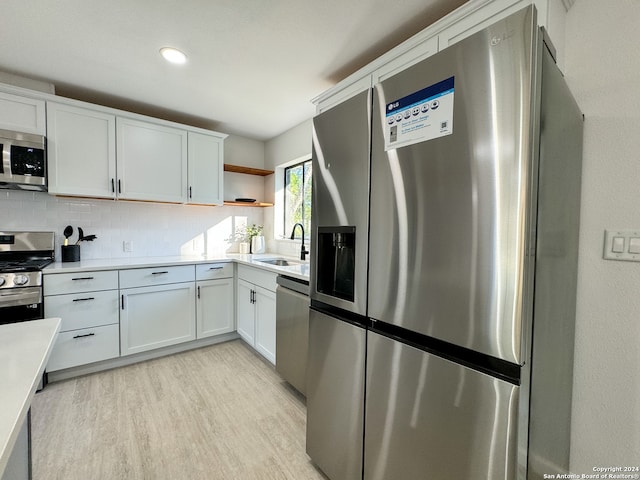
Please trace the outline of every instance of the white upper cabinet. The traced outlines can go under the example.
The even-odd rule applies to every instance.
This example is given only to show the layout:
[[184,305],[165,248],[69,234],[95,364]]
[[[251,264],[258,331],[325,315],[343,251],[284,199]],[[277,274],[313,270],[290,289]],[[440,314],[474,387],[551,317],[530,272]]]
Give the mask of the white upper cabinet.
[[15,131],[34,134],[45,135],[46,128],[45,123],[45,102],[41,100],[0,92],[0,129]]
[[47,146],[49,174],[49,192],[53,194],[85,196],[103,198],[115,198],[116,180],[115,115],[89,109],[63,104],[47,102]]
[[152,119],[145,121],[145,117],[129,118],[112,109],[78,102],[71,103],[47,101],[47,124],[49,179],[49,193],[54,194],[88,197],[215,205],[223,203],[224,134],[190,127],[177,125]]
[[116,121],[117,129],[117,143],[118,198],[125,199],[183,203],[187,201],[187,131],[143,121],[118,117]]
[[345,101],[366,90],[370,89],[372,85],[371,80],[371,75],[355,80],[350,77],[341,82],[335,87],[321,95],[315,100],[317,103],[317,114],[321,113]]
[[373,72],[373,84],[380,82],[396,74],[438,52],[438,37],[435,35],[426,39],[415,46],[397,56]]
[[566,11],[561,0],[470,0],[449,14],[386,53],[314,99],[317,115],[341,103],[355,95],[398,73],[457,42],[530,5],[535,5],[537,12],[537,25],[545,28],[556,51],[556,59],[559,67],[563,69],[564,27]]
[[532,4],[535,4],[538,12],[538,24],[542,26],[546,26],[547,13],[547,4],[549,0],[521,0],[517,1],[511,0],[495,0],[488,2],[486,0],[483,2],[475,2],[482,7],[470,11],[442,31],[439,35],[439,49],[441,50],[465,38],[518,11]]
[[223,204],[223,166],[224,162],[223,149],[224,138],[193,132],[188,132],[188,204],[200,204],[219,205]]

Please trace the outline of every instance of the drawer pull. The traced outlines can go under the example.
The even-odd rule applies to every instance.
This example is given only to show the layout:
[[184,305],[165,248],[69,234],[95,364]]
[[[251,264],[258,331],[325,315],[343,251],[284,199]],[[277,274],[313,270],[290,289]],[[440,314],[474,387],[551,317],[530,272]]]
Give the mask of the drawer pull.
[[225,268],[222,266],[218,266],[214,267],[210,267],[209,270],[219,270]]
[[93,336],[96,334],[94,333],[88,333],[90,334],[78,335],[74,336],[73,339],[88,337]]
[[84,280],[92,280],[95,278],[92,276],[90,277],[82,277],[72,278],[73,281]]
[[170,273],[167,271],[160,271],[158,272],[152,272],[152,275],[157,275]]
[[87,301],[94,300],[96,299],[93,297],[87,297],[85,298],[81,298],[73,299],[73,302]]

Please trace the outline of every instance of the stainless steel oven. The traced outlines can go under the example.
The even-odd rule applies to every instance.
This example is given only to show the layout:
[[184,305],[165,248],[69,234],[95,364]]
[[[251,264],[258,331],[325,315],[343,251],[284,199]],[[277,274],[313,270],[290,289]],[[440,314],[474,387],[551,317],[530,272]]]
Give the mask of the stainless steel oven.
[[0,130],[0,148],[2,152],[2,160],[0,164],[0,188],[47,191],[47,175],[45,145],[45,136],[4,130]]
[[12,323],[33,320],[43,318],[44,311],[43,304],[42,269],[54,260],[54,232],[0,232],[0,324]]
[[[54,232],[30,232],[0,231],[0,324],[6,324],[34,320],[44,318],[42,270],[54,260],[55,244],[55,237]],[[37,389],[39,391],[47,384],[46,371]]]

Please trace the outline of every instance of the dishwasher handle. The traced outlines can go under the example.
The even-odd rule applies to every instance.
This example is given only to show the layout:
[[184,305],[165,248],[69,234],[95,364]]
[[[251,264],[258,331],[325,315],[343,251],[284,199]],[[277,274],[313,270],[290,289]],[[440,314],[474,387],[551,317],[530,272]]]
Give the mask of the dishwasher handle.
[[291,277],[280,275],[275,279],[278,286],[292,290],[306,296],[309,296],[309,282]]

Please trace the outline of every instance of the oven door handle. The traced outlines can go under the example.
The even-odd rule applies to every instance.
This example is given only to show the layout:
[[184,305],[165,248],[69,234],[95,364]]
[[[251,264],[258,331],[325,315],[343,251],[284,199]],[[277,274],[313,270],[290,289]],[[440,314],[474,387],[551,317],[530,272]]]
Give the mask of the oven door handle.
[[0,292],[0,310],[4,307],[21,306],[42,303],[42,292],[40,287],[29,287],[25,288],[20,288],[12,289]]

